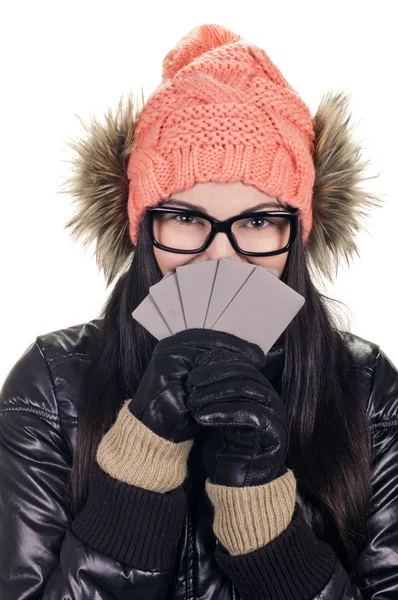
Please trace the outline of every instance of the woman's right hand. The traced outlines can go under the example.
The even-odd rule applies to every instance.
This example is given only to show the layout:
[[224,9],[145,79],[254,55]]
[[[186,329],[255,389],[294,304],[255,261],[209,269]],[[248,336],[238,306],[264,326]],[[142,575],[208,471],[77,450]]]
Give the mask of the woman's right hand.
[[196,358],[204,348],[199,342],[202,338],[198,337],[198,329],[190,329],[179,332],[161,340],[156,345],[138,389],[128,406],[129,410],[145,425],[159,436],[175,443],[193,439],[198,427],[187,409],[186,402],[188,394],[186,386],[186,381]]
[[203,350],[201,343],[197,343],[200,338],[193,330],[185,330],[159,341],[155,348],[135,394],[123,404],[114,423],[101,440],[97,450],[96,459],[102,470],[115,479],[134,486],[148,490],[163,493],[173,490],[182,484],[187,474],[187,461],[198,427],[187,408],[188,392],[186,388],[186,381],[196,358]]

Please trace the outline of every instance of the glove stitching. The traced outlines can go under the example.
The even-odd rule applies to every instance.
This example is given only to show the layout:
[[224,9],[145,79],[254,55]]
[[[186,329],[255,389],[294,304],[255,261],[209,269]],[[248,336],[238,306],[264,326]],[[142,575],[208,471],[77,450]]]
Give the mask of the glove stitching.
[[248,463],[244,480],[243,487],[247,486],[247,482],[249,477],[249,474],[252,475],[251,468],[253,459],[258,456],[258,452],[257,452],[250,456]]
[[222,457],[220,461],[220,456],[221,452],[228,448],[228,444],[225,438],[225,433],[221,428],[221,432],[223,443],[223,444],[222,448],[218,450],[216,455],[217,463],[216,470],[214,476],[214,481],[218,480],[217,479],[218,474],[220,466],[221,466],[220,463],[222,459]]
[[[266,387],[267,393],[262,395],[263,398],[267,398],[268,401],[273,398],[273,394],[271,394],[268,387],[264,385],[264,382],[260,379],[246,374],[240,375],[232,374],[227,376],[223,379],[218,378],[200,382],[196,384],[191,384],[192,376],[189,376],[187,383],[191,391],[202,390],[210,386],[221,383],[226,383],[230,382],[230,384],[235,383],[237,379],[240,382],[252,382],[260,384],[261,387]],[[256,400],[261,406],[265,404]]]

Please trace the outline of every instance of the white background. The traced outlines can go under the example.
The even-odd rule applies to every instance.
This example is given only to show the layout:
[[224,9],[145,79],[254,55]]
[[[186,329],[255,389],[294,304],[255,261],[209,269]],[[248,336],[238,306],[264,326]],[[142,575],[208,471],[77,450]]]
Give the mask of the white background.
[[394,363],[398,363],[396,302],[398,215],[396,191],[397,157],[397,45],[395,3],[388,0],[368,3],[356,1],[225,2],[221,0],[194,2],[168,0],[164,2],[135,2],[131,1],[5,2],[0,14],[1,74],[1,227],[0,231],[1,283],[1,338],[0,383],[20,355],[38,335],[95,318],[111,290],[106,290],[103,276],[96,271],[93,246],[85,251],[73,242],[63,227],[74,211],[70,198],[59,193],[60,184],[67,177],[71,153],[66,142],[83,132],[76,114],[85,121],[92,115],[100,117],[109,107],[114,109],[120,97],[130,90],[139,93],[142,85],[146,99],[160,81],[162,58],[190,29],[203,23],[222,24],[265,49],[314,114],[324,93],[330,89],[351,94],[351,109],[358,139],[363,141],[363,156],[371,160],[369,174],[380,173],[377,182],[368,183],[369,189],[383,195],[386,206],[367,221],[368,234],[364,232],[358,238],[360,257],[353,260],[349,268],[341,268],[336,283],[326,287],[327,294],[346,304],[351,331],[380,345]]

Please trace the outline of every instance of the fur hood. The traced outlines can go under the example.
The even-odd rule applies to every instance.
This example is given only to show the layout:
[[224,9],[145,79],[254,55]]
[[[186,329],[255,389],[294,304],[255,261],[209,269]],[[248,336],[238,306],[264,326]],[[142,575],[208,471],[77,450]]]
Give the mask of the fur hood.
[[[127,208],[128,190],[127,166],[134,139],[135,126],[144,103],[143,92],[140,100],[130,92],[125,102],[122,96],[114,113],[109,108],[102,124],[95,116],[87,125],[81,121],[85,134],[84,138],[66,143],[76,154],[70,162],[72,174],[61,186],[60,193],[71,195],[77,207],[75,214],[65,225],[65,229],[70,228],[72,239],[77,240],[81,239],[84,247],[94,242],[97,267],[104,272],[107,286],[128,267],[135,248],[129,237]],[[317,275],[333,281],[337,273],[339,263],[343,260],[348,264],[354,254],[359,255],[355,236],[363,226],[370,209],[381,206],[382,202],[379,198],[363,189],[362,183],[377,176],[365,177],[366,162],[361,159],[361,148],[352,135],[351,118],[348,112],[348,96],[343,93],[327,92],[323,97],[314,117],[315,125],[314,161],[316,172],[313,194],[313,226],[305,247],[310,269]]]

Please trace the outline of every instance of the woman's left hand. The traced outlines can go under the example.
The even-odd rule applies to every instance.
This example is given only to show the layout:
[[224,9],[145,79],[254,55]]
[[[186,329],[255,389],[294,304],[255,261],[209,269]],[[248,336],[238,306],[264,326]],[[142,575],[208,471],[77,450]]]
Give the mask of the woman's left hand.
[[286,410],[281,399],[269,381],[260,373],[259,368],[263,363],[261,356],[262,351],[258,346],[231,334],[219,332],[221,341],[216,348],[205,351],[197,357],[187,380],[188,395],[187,406],[196,422],[203,427],[201,449],[204,467],[211,483],[232,487],[255,486],[265,484],[286,473],[287,469],[285,462],[288,435]]

